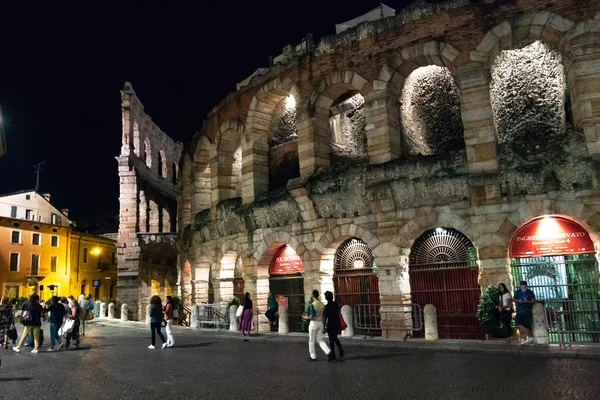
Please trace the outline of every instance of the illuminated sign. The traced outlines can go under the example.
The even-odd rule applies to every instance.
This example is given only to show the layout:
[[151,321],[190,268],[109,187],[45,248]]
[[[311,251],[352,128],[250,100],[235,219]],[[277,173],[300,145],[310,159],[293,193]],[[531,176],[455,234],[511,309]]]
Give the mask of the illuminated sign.
[[571,220],[559,217],[545,217],[533,221],[520,228],[515,234],[511,242],[509,253],[511,257],[529,257],[564,254],[594,253],[594,245],[586,229]]
[[303,267],[301,259],[291,247],[285,246],[276,254],[271,263],[269,271],[270,275],[274,275],[295,274],[303,272]]

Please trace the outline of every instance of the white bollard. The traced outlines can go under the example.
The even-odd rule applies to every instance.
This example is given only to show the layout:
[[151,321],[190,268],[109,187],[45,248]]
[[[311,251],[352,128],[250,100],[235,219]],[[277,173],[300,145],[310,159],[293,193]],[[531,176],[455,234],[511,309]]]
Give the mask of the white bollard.
[[113,303],[109,303],[108,308],[108,319],[114,319],[115,317],[115,304]]
[[190,327],[193,328],[199,328],[199,323],[198,318],[200,306],[197,304],[195,304],[192,308],[191,320]]
[[436,308],[430,304],[426,304],[423,311],[424,316],[424,320],[425,340],[438,340],[439,338],[437,322],[437,315]]
[[289,323],[288,308],[285,306],[280,306],[278,310],[278,333],[281,334],[288,334],[289,332]]
[[352,307],[348,305],[344,305],[341,309],[341,315],[347,325],[347,329],[343,330],[342,333],[342,337],[352,337],[354,336],[353,325],[353,312]]
[[236,315],[238,307],[240,307],[241,306],[232,305],[229,310],[229,319],[230,317],[229,331],[238,331],[238,323]]
[[150,309],[151,307],[149,303],[146,308],[146,315],[145,320],[146,324],[150,324]]
[[128,306],[125,302],[121,307],[121,321],[123,322],[127,322],[128,320]]
[[546,324],[546,311],[544,305],[540,303],[533,304],[532,314],[532,332],[534,344],[539,345],[549,345],[549,337],[548,328]]
[[103,302],[99,301],[95,301],[94,304],[94,316],[96,317],[100,317],[100,304]]
[[106,316],[106,304],[105,302],[101,302],[99,308],[99,318],[105,318]]

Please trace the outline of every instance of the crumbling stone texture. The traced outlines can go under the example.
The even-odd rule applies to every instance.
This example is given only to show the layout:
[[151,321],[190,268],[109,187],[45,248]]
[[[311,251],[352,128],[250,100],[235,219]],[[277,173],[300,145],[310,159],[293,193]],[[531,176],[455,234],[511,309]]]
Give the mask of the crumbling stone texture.
[[401,111],[405,152],[411,154],[431,155],[447,150],[449,142],[462,139],[463,131],[460,109],[460,100],[456,81],[450,70],[446,68],[432,65],[418,68],[409,75],[404,84],[401,97]]
[[357,94],[349,93],[344,95],[334,102],[331,108],[331,115],[330,124],[331,136],[330,151],[332,164],[336,164],[340,162],[364,159],[367,157],[366,117],[364,96]]
[[280,188],[285,187],[289,179],[290,179],[300,176],[300,173],[298,157],[298,145],[297,140],[292,140],[270,148],[269,157],[270,161],[269,176],[269,189],[274,190]]
[[278,104],[275,108],[272,115],[269,131],[270,131],[270,146],[276,146],[297,139],[298,135],[296,123],[296,110],[295,103],[285,96]]
[[565,79],[561,56],[542,42],[537,41],[523,49],[507,50],[500,53],[493,65],[491,71],[491,101],[496,129],[499,143],[507,143],[526,139],[530,147],[533,142],[542,143],[547,137],[563,133],[565,125],[565,113],[564,109],[565,95]]

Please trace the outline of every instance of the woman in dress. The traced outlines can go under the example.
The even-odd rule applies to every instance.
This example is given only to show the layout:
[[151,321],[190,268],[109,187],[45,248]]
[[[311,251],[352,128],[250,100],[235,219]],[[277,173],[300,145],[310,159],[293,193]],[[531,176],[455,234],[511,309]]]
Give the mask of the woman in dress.
[[510,343],[512,335],[512,325],[511,327],[513,308],[512,306],[513,302],[512,297],[509,291],[504,283],[500,283],[498,288],[500,291],[500,295],[498,307],[499,315],[499,319],[502,324],[503,337],[507,338],[507,342]]
[[151,297],[150,304],[150,317],[151,339],[151,345],[147,347],[150,349],[155,349],[156,333],[161,338],[163,350],[167,345],[167,341],[161,331],[161,324],[163,320],[163,316],[162,303],[160,297],[155,295]]
[[0,335],[3,339],[4,348],[7,349],[8,347],[8,333],[14,324],[13,313],[12,307],[9,301],[9,298],[5,296],[0,301]]
[[75,321],[72,330],[67,334],[66,339],[66,348],[70,347],[71,340],[74,340],[75,348],[78,349],[80,345],[80,334],[81,318],[83,311],[77,300],[72,300],[70,308],[71,312],[67,315],[69,319]]
[[250,332],[252,328],[253,306],[252,299],[251,301],[249,292],[245,292],[243,312],[241,317],[240,326],[243,336],[246,336],[246,331],[248,334],[250,337]]

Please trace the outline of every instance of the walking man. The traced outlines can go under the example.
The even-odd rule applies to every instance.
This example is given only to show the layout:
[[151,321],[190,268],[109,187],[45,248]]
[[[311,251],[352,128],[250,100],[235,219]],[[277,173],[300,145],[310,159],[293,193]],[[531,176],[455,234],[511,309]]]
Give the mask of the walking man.
[[58,350],[62,349],[63,345],[59,336],[58,332],[63,323],[66,310],[63,304],[58,300],[60,300],[58,296],[53,296],[52,300],[52,304],[47,308],[43,311],[50,311],[50,348],[46,351],[53,351],[56,342],[58,342],[59,346]]
[[527,286],[527,281],[520,281],[520,288],[515,292],[514,299],[516,306],[516,311],[515,324],[520,333],[521,340],[521,344],[531,343],[533,341],[531,329],[532,317],[532,309],[533,305],[536,301],[535,294]]
[[338,345],[340,360],[343,360],[344,354],[338,335],[341,330],[340,315],[340,311],[338,303],[334,301],[333,293],[329,291],[325,291],[325,297],[328,302],[324,309],[324,317],[325,329],[328,335],[329,339],[330,352],[327,360],[332,361],[336,359],[335,350],[335,345]]
[[319,299],[319,294],[318,290],[313,290],[312,294],[313,298],[313,303],[309,306],[308,315],[303,316],[304,319],[310,320],[309,327],[309,352],[311,361],[316,361],[317,359],[315,345],[315,341],[317,341],[319,345],[326,355],[329,355],[330,350],[323,338],[323,319],[324,305]]

